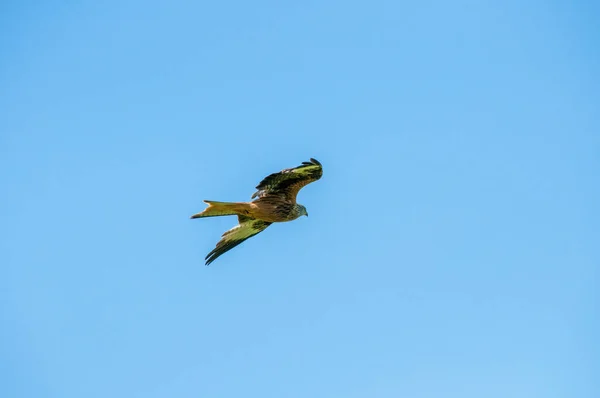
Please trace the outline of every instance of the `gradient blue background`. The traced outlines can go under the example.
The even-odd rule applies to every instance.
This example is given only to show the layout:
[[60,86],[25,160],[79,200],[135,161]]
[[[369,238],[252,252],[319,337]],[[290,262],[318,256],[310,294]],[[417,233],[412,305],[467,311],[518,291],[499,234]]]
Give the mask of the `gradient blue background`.
[[[525,1],[385,1],[231,2],[159,1],[60,2],[5,2],[0,8],[0,273],[0,397],[468,397],[598,397],[600,366],[599,274],[600,68],[599,6],[593,2]],[[311,217],[272,227],[205,267],[202,260],[235,218],[190,220],[188,216],[205,208],[202,199],[247,200],[263,176],[311,158],[321,160],[326,174],[298,195]]]

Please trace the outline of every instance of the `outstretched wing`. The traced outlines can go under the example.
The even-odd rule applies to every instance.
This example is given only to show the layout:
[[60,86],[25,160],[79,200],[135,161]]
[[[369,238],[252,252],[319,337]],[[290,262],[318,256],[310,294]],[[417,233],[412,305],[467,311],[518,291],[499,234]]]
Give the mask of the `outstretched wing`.
[[264,221],[250,218],[242,216],[238,216],[239,220],[239,224],[233,228],[227,231],[223,234],[221,239],[216,246],[206,257],[206,265],[208,265],[220,256],[243,242],[249,238],[261,232],[268,227],[272,223]]
[[274,173],[264,178],[256,187],[257,191],[252,196],[252,200],[256,197],[262,198],[267,195],[283,195],[287,200],[294,201],[299,190],[306,185],[321,178],[323,172],[321,163],[311,157],[310,162],[303,162],[300,166],[293,168],[285,169],[277,173]]

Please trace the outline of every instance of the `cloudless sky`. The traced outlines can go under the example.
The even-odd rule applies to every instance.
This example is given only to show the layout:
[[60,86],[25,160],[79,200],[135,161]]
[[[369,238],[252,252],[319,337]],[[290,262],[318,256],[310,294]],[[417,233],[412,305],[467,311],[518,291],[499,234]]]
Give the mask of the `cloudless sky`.
[[[234,1],[226,2],[113,0],[104,2],[6,1],[0,12],[0,397],[125,397],[348,397],[567,398],[598,397],[600,366],[599,271],[600,259],[600,44],[598,3],[553,1]],[[307,207],[310,217],[275,225],[205,267],[203,259],[223,233],[237,223],[234,217],[189,220],[205,207],[201,200],[248,201],[255,185],[269,173],[298,165],[312,156],[324,164],[324,178],[300,191],[298,201]]]

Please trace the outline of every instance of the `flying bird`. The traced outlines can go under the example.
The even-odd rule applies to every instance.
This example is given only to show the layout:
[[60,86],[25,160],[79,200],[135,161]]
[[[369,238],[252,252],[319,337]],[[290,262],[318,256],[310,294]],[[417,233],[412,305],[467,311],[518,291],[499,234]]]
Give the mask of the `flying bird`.
[[321,163],[311,157],[310,162],[304,162],[299,166],[283,170],[265,177],[256,187],[257,191],[251,196],[252,202],[222,202],[203,200],[209,206],[202,212],[192,215],[191,219],[219,216],[237,215],[239,224],[224,233],[214,249],[205,258],[207,266],[220,256],[248,239],[264,230],[273,223],[292,221],[304,215],[308,216],[305,206],[297,203],[296,198],[297,194],[302,187],[321,178],[323,172]]

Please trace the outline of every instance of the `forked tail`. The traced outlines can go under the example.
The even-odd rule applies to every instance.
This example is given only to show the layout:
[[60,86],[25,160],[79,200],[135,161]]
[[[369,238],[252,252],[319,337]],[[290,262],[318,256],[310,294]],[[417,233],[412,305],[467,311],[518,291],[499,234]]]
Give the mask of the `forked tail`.
[[235,215],[242,214],[247,214],[247,210],[248,204],[244,203],[228,202],[223,202],[203,200],[209,205],[204,211],[198,213],[191,216],[192,219],[198,218],[220,216]]

